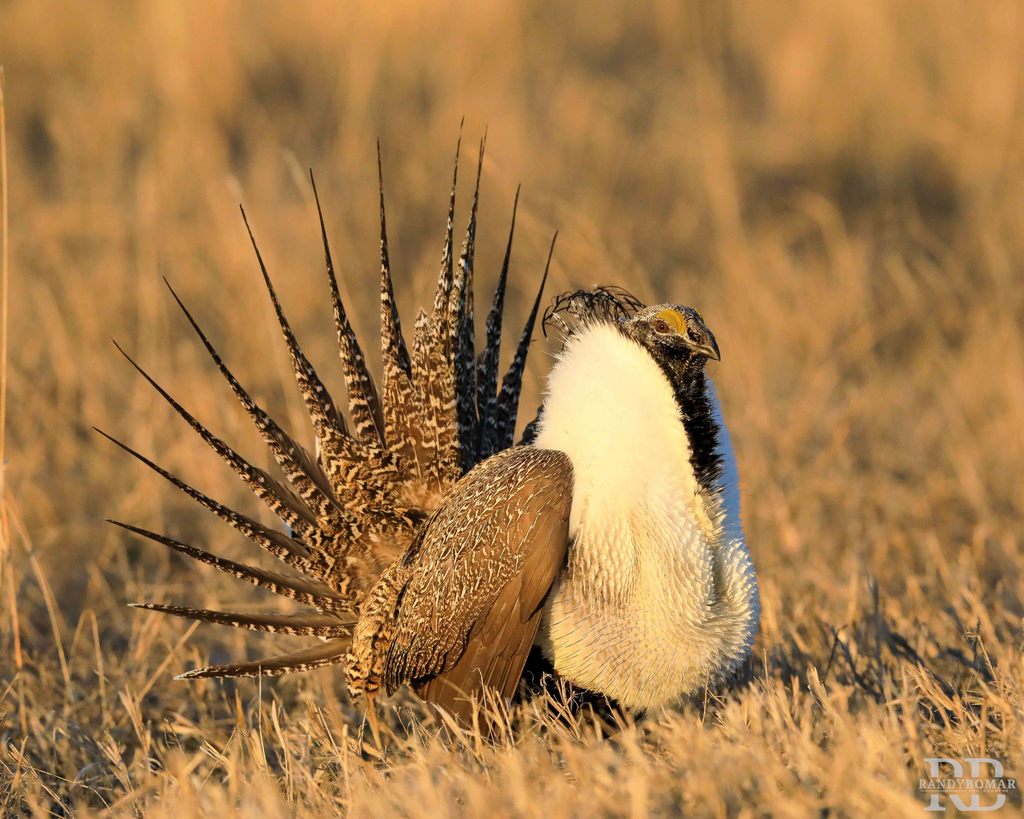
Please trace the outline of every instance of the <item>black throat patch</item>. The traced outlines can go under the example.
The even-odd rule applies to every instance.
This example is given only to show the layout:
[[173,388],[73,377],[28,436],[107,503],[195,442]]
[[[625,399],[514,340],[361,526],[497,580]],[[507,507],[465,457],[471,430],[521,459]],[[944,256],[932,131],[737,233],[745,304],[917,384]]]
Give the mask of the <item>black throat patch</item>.
[[715,419],[702,362],[690,360],[679,365],[668,362],[658,362],[672,386],[691,448],[690,461],[698,484],[707,496],[716,495],[720,489],[720,479],[724,468],[718,444],[720,429]]

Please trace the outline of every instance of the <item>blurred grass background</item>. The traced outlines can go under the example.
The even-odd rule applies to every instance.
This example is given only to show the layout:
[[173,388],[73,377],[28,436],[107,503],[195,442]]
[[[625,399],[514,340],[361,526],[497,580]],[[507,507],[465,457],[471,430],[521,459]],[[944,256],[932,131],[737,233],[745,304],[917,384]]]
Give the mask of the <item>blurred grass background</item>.
[[[0,2],[0,64],[4,65],[10,175],[10,339],[5,477],[11,549],[0,592],[0,812],[252,812],[556,813],[687,810],[698,814],[916,811],[924,755],[996,755],[1021,774],[1024,467],[1024,7],[1014,1],[820,2],[454,3],[49,2]],[[295,329],[328,383],[342,394],[307,168],[314,169],[354,322],[372,350],[377,320],[375,139],[383,148],[393,260],[406,327],[434,286],[454,143],[464,116],[462,205],[468,201],[475,140],[487,129],[478,266],[480,305],[496,279],[515,187],[523,184],[512,299],[513,327],[525,314],[552,230],[561,231],[550,292],[602,282],[701,308],[723,347],[714,373],[739,454],[748,538],[760,573],[764,611],[755,682],[717,704],[666,714],[605,740],[537,717],[520,744],[449,748],[413,731],[384,763],[353,751],[340,736],[353,716],[336,673],[255,685],[184,684],[169,679],[191,662],[268,650],[268,642],[207,627],[181,642],[184,626],[124,608],[145,597],[210,605],[254,600],[243,588],[130,539],[101,521],[116,516],[237,556],[245,548],[229,532],[90,431],[98,424],[218,497],[256,511],[240,485],[115,353],[113,335],[198,416],[261,465],[268,459],[165,292],[160,276],[169,277],[244,382],[298,432],[309,435],[236,206],[245,203]],[[538,339],[523,407],[534,408],[547,363]]]

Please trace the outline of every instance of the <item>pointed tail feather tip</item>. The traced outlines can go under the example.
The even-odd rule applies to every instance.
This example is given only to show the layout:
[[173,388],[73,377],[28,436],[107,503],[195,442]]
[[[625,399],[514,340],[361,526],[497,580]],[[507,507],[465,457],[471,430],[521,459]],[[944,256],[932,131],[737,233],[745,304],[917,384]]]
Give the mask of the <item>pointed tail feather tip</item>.
[[306,671],[325,666],[337,664],[344,661],[351,643],[349,638],[334,638],[309,648],[278,656],[261,660],[230,665],[214,665],[191,670],[178,675],[174,679],[187,680],[212,677],[232,677],[277,676],[285,673]]

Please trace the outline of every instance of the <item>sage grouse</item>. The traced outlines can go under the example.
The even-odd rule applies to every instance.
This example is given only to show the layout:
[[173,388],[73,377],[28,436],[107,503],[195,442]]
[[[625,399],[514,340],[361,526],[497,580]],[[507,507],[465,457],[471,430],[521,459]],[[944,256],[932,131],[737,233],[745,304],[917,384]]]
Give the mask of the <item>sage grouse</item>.
[[311,648],[267,659],[191,670],[182,678],[272,675],[344,663],[351,694],[372,697],[407,683],[424,698],[463,718],[484,690],[511,697],[535,644],[562,678],[640,711],[665,704],[727,676],[749,655],[759,620],[758,590],[740,523],[738,478],[727,431],[704,363],[719,359],[719,347],[698,310],[677,305],[644,306],[623,291],[605,287],[561,296],[547,312],[544,322],[561,330],[563,345],[548,380],[542,408],[519,445],[513,445],[522,378],[547,269],[507,373],[498,384],[499,345],[515,215],[479,355],[475,350],[473,283],[479,176],[460,256],[452,249],[457,161],[433,309],[417,315],[411,351],[405,343],[394,299],[381,182],[380,191],[380,277],[382,380],[377,388],[346,315],[321,214],[320,225],[348,400],[346,419],[303,353],[286,318],[255,240],[254,250],[315,432],[315,456],[301,446],[251,398],[172,289],[187,319],[275,457],[288,485],[252,465],[191,415],[130,358],[130,362],[283,522],[280,531],[225,507],[124,444],[119,445],[283,563],[290,571],[275,572],[243,564],[127,523],[116,524],[215,568],[311,608],[309,614],[241,614],[146,602],[141,608],[230,626],[321,638]]

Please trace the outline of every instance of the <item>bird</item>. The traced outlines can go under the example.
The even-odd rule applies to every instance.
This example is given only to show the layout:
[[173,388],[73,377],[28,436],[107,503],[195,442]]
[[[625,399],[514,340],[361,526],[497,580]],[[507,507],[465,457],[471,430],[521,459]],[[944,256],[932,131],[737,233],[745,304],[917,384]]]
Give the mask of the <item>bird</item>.
[[[504,256],[477,354],[474,309],[475,244],[485,140],[481,140],[468,222],[459,254],[455,254],[455,213],[460,151],[457,147],[436,291],[430,310],[418,310],[410,348],[397,311],[389,253],[381,155],[378,143],[381,379],[374,380],[345,308],[315,182],[310,174],[347,396],[347,414],[332,398],[290,326],[243,208],[242,216],[316,436],[310,452],[259,405],[231,370],[169,282],[172,297],[271,452],[285,480],[251,464],[187,410],[120,346],[126,359],[276,516],[281,525],[268,526],[213,499],[115,437],[105,436],[285,565],[278,571],[242,563],[131,523],[111,520],[112,524],[307,608],[305,613],[240,613],[152,602],[132,604],[154,612],[241,628],[318,638],[311,647],[265,659],[207,666],[180,673],[180,679],[273,675],[341,665],[351,696],[363,699],[372,717],[377,699],[407,685],[423,699],[466,722],[487,696],[509,699],[518,690],[530,652],[539,651],[556,676],[639,713],[673,703],[732,677],[750,655],[759,624],[758,580],[743,533],[736,460],[707,364],[721,359],[718,343],[698,309],[678,304],[645,305],[624,289],[607,285],[563,293],[539,316],[555,241],[507,371],[499,380],[500,342],[519,196],[516,192]],[[537,318],[560,339],[538,412],[515,441],[519,399]]]

